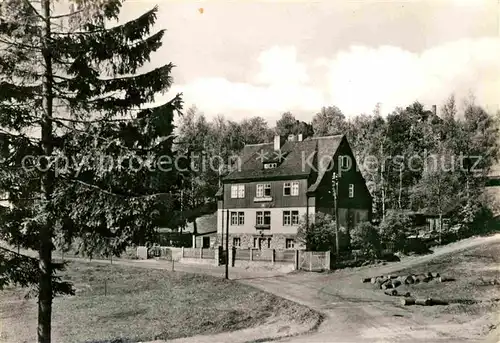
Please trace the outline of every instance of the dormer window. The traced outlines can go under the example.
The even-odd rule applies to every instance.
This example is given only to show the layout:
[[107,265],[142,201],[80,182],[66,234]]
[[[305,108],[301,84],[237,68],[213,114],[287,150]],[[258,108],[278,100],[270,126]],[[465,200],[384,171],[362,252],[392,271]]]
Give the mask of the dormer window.
[[271,163],[265,163],[264,165],[264,169],[272,169],[277,167],[277,163],[273,163],[275,162]]

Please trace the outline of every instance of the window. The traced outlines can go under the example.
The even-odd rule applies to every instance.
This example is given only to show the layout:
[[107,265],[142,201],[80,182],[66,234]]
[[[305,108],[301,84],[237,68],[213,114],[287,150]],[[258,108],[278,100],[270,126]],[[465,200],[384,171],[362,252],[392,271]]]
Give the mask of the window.
[[264,225],[270,225],[271,223],[271,216],[270,211],[265,211],[264,214]]
[[283,223],[284,227],[286,225],[291,225],[291,211],[283,211]]
[[233,240],[233,246],[236,247],[241,247],[241,238],[237,237],[234,237]]
[[297,211],[283,211],[283,225],[298,225],[299,223],[299,212]]
[[284,183],[283,194],[285,196],[289,196],[291,193],[291,184],[290,182],[286,182]]
[[272,169],[277,167],[277,163],[265,163],[264,165],[264,169]]
[[259,198],[267,197],[271,196],[271,185],[269,184],[258,184],[257,187],[256,193],[256,197]]
[[270,225],[271,221],[271,218],[270,211],[257,211],[256,214],[256,224],[259,225]]
[[232,212],[230,213],[231,219],[231,225],[244,225],[244,212]]
[[353,198],[354,196],[354,184],[349,184],[349,198]]
[[231,185],[231,198],[244,198],[245,196],[245,186],[243,185]]
[[291,219],[292,223],[292,225],[298,225],[299,223],[299,212],[297,211],[292,211]]
[[286,239],[286,249],[293,249],[294,247],[294,239]]
[[299,193],[299,183],[297,182],[285,182],[284,185],[283,190],[283,194],[284,196],[288,196],[292,195],[293,196],[297,196]]
[[232,212],[230,213],[231,219],[231,225],[238,225],[238,219],[237,212]]
[[238,188],[238,198],[244,198],[245,196],[245,186],[243,185],[239,185]]

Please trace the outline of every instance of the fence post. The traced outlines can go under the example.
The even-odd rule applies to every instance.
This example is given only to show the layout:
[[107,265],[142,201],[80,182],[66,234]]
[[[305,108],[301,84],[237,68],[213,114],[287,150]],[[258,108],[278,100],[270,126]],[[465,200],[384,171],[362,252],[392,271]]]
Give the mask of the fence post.
[[297,250],[299,249],[295,250],[294,258],[295,270],[299,270],[299,250]]
[[203,257],[203,248],[200,248],[200,254],[199,255],[201,260]]
[[218,266],[219,266],[221,247],[219,246],[218,245],[214,252],[215,265]]
[[309,252],[309,271],[312,271],[312,252]]
[[184,257],[184,247],[181,247],[181,255],[183,259]]
[[326,270],[330,270],[330,261],[331,255],[330,251],[328,251],[326,252],[325,261],[325,268]]
[[253,248],[250,248],[249,260],[252,261],[253,261]]
[[231,249],[231,266],[233,267],[235,266],[236,252],[237,254],[236,249],[236,248],[233,246]]
[[275,264],[275,249],[272,249],[271,254],[271,260],[272,264]]

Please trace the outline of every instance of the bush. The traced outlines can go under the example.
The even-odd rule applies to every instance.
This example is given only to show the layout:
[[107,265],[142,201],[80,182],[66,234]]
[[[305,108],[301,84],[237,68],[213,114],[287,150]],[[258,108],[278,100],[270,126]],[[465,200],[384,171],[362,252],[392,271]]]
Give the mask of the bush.
[[380,256],[381,247],[381,243],[380,236],[377,229],[369,222],[363,222],[358,225],[351,233],[351,243],[354,248],[361,250],[362,254],[368,257],[372,258],[376,258]]
[[297,232],[297,240],[305,246],[307,250],[314,251],[335,251],[335,235],[336,223],[330,215],[325,215],[321,212],[309,217],[309,228],[306,224],[306,218],[303,218]]
[[404,213],[400,211],[389,211],[383,220],[380,225],[380,235],[382,243],[393,246],[394,251],[406,251],[407,245],[407,237],[412,227],[412,223],[410,217]]
[[455,229],[453,230],[457,237],[458,238],[463,238],[475,235],[487,234],[498,230],[500,225],[496,222],[492,211],[488,206],[477,199],[470,200],[458,207],[456,211],[452,215],[452,219],[451,226]]

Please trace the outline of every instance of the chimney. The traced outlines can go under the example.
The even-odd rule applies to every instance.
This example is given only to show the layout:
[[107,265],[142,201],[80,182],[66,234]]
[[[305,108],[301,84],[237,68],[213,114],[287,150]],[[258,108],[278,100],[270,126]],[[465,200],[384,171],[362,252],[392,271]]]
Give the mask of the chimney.
[[437,106],[436,105],[432,105],[432,111],[435,116],[437,115]]
[[303,141],[303,134],[298,134],[298,139],[296,139],[300,142]]

